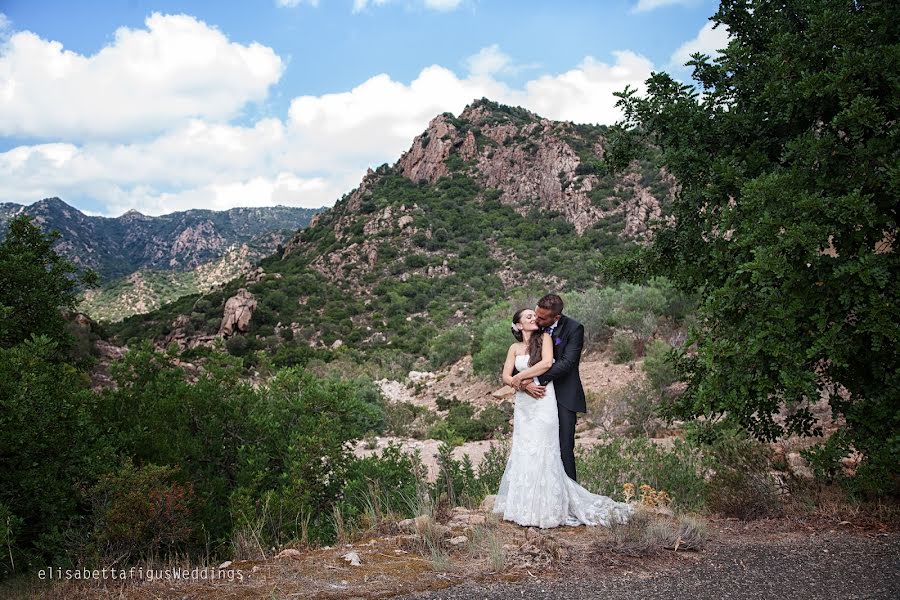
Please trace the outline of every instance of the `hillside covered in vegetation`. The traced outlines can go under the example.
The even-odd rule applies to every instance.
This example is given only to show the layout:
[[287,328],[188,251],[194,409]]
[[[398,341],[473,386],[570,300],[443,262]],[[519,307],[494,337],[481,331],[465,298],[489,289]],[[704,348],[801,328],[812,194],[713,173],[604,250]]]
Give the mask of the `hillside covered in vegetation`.
[[201,296],[188,296],[153,313],[125,320],[110,330],[123,344],[140,337],[170,337],[181,314],[180,326],[199,336],[217,333],[226,301],[244,287],[257,301],[248,328],[228,340],[230,350],[241,355],[263,348],[275,351],[287,342],[304,346],[332,347],[337,342],[364,349],[385,348],[422,356],[433,337],[447,326],[469,322],[512,289],[559,290],[585,289],[601,282],[601,262],[649,240],[651,221],[661,217],[675,190],[674,180],[650,159],[637,160],[624,173],[610,174],[604,166],[605,128],[550,121],[527,111],[482,100],[472,104],[458,116],[439,114],[396,163],[370,171],[360,185],[288,242],[283,251],[259,262],[266,275],[254,283],[239,278],[220,290]]

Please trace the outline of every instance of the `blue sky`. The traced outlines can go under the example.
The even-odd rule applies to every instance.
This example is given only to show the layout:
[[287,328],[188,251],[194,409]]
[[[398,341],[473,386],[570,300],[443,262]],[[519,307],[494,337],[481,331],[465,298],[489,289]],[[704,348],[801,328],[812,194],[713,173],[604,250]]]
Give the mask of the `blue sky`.
[[239,205],[329,205],[355,185],[367,167],[394,161],[434,115],[447,110],[457,113],[471,100],[483,94],[502,102],[523,105],[549,118],[608,123],[616,119],[611,91],[642,82],[651,70],[669,70],[686,79],[689,73],[676,67],[690,49],[712,53],[724,44],[725,33],[708,25],[718,3],[699,0],[636,0],[604,2],[449,0],[260,0],[237,2],[98,1],[2,0],[0,9],[0,183],[8,201],[26,204],[54,194],[86,212],[114,216],[132,208],[154,215],[194,207],[221,209]]

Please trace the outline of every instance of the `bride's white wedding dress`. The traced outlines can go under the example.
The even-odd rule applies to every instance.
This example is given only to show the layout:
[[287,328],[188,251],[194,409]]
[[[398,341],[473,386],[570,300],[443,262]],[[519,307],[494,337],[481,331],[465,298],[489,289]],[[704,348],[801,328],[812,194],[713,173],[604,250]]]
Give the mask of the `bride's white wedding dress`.
[[[560,454],[559,431],[557,405],[553,382],[546,385],[546,395],[538,400],[523,392],[516,392],[511,450],[492,511],[504,519],[526,526],[548,528],[563,525],[608,525],[613,522],[625,523],[634,511],[632,506],[589,491],[566,475]],[[518,355],[515,360],[516,369],[521,372],[528,368],[528,355]]]

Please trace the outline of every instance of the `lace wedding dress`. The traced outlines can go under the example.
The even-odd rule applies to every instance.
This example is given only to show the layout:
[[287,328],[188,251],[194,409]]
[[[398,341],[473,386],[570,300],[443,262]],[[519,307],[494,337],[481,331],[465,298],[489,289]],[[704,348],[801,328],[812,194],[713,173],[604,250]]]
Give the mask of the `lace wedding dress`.
[[[560,454],[558,415],[554,387],[552,382],[546,386],[546,395],[538,400],[523,392],[516,392],[511,450],[492,511],[504,519],[526,526],[548,528],[563,525],[608,525],[612,522],[626,522],[635,509],[631,505],[614,501],[608,497],[592,493],[566,475]],[[528,366],[528,355],[517,355],[515,362],[516,369],[523,372]]]

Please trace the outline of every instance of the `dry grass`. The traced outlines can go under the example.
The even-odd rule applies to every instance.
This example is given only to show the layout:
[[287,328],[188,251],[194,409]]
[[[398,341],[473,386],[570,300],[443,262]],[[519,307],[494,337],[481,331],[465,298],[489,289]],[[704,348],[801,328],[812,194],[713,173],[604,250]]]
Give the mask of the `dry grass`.
[[791,494],[786,498],[784,506],[785,516],[792,519],[813,519],[822,520],[832,524],[849,525],[859,528],[883,530],[900,530],[900,505],[887,499],[864,501],[854,501],[839,484],[822,485],[813,481],[796,479],[790,483]]
[[473,529],[471,533],[471,544],[469,550],[470,555],[473,560],[486,559],[490,567],[493,572],[499,572],[504,569],[507,559],[507,552],[503,545],[503,541],[497,530],[497,524],[486,523],[484,526],[478,526]]
[[675,518],[657,514],[651,510],[637,510],[630,522],[623,524],[616,523],[605,530],[599,530],[593,549],[597,552],[606,552],[610,551],[634,557],[645,557],[652,556],[663,550],[702,550],[708,539],[707,528],[704,522],[696,516],[682,515]]
[[[648,572],[693,562],[694,552],[711,545],[747,543],[752,540],[770,540],[781,531],[807,538],[812,525],[833,529],[833,521],[778,519],[743,523],[711,517],[709,522],[688,514],[672,517],[641,508],[630,523],[607,528],[563,527],[546,530],[520,527],[488,513],[484,523],[442,532],[439,522],[429,518],[422,534],[397,533],[397,523],[389,524],[389,515],[383,512],[384,522],[344,546],[303,549],[293,558],[236,561],[232,566],[241,574],[235,581],[188,581],[54,582],[21,581],[0,585],[0,597],[25,600],[44,598],[109,598],[139,600],[154,598],[230,599],[243,600],[286,597],[346,600],[353,598],[381,598],[445,588],[464,581],[510,581],[537,576],[549,578],[581,569],[597,576],[598,567],[609,573]],[[821,516],[863,518],[862,512],[849,513],[836,496],[831,508],[821,507]],[[360,556],[361,566],[351,566],[341,556],[352,550]],[[450,536],[466,535],[469,542],[455,546],[448,544]],[[187,557],[166,564],[194,568]],[[729,531],[728,535],[709,541],[712,532]],[[383,533],[392,527],[395,533]]]

